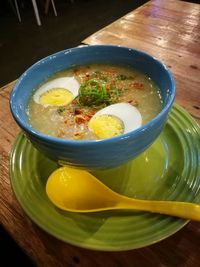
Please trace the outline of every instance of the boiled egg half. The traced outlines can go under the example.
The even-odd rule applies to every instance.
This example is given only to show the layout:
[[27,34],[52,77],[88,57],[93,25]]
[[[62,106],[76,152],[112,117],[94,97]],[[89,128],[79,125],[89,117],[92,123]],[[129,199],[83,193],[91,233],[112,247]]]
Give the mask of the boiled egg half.
[[50,81],[44,84],[40,87],[38,89],[35,93],[33,97],[34,101],[37,103],[42,105],[46,107],[49,106],[63,106],[69,104],[74,98],[78,96],[79,89],[80,85],[78,81],[73,77],[60,77],[62,78],[57,78]]
[[138,128],[142,125],[142,117],[138,109],[130,104],[128,103],[118,103],[106,107],[98,111],[90,120],[88,126],[89,128],[94,134],[98,139],[102,139],[109,138],[123,134],[134,130]]

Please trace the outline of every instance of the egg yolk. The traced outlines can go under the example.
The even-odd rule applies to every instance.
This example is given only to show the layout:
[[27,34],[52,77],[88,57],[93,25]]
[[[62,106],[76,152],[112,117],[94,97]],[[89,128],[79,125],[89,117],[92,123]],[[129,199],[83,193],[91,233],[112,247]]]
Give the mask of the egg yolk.
[[89,124],[90,129],[91,129],[96,136],[97,137],[100,139],[110,138],[122,134],[124,131],[124,126],[121,120],[118,118],[114,116],[110,115],[99,115],[91,120]]
[[52,89],[47,91],[42,94],[41,95],[39,100],[42,105],[60,106],[66,105],[70,102],[71,102],[73,98],[73,94],[69,91],[67,89],[59,88],[54,88]]

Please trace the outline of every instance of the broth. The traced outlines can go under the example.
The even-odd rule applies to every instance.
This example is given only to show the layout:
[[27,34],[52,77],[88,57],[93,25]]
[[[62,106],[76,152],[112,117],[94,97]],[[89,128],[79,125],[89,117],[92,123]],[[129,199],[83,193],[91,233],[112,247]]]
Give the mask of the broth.
[[[158,87],[155,84],[150,78],[138,71],[128,67],[120,66],[97,64],[91,64],[93,65],[81,66],[61,71],[51,76],[44,84],[55,79],[63,77],[74,77],[78,82],[80,84],[79,95],[72,100],[69,104],[58,106],[60,105],[47,105],[36,102],[33,95],[30,99],[28,106],[28,115],[30,124],[32,127],[45,134],[66,139],[81,140],[91,140],[98,139],[88,127],[88,123],[96,112],[104,108],[113,104],[122,102],[127,103],[137,108],[141,114],[142,118],[142,124],[144,125],[159,113],[162,106],[162,102]],[[58,91],[63,89],[58,86]],[[58,92],[62,95],[62,90]],[[45,101],[48,100],[48,94]]]

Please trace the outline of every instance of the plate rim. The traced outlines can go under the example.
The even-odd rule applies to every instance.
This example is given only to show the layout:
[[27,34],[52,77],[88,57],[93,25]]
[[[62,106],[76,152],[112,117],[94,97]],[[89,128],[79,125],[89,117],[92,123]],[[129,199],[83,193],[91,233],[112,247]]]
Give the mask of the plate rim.
[[[52,236],[64,242],[75,246],[92,250],[101,251],[126,251],[136,249],[155,244],[171,236],[180,230],[186,225],[188,224],[189,220],[175,219],[178,224],[170,233],[163,234],[160,238],[148,243],[149,244],[143,244],[138,246],[134,246],[134,243],[132,246],[118,247],[113,247],[106,244],[107,246],[106,247],[102,247],[96,246],[89,244],[89,246],[86,242],[80,243],[75,242],[77,241],[70,240],[66,240],[68,239],[62,237],[56,233],[52,233],[52,231],[50,230],[34,217],[31,213],[26,207],[27,206],[20,202],[20,197],[17,195],[16,190],[12,176],[14,175],[12,165],[12,161],[14,156],[15,150],[15,145],[17,141],[17,137],[18,138],[24,134],[21,131],[16,137],[10,153],[9,166],[9,176],[11,184],[12,190],[18,202],[25,213],[29,218],[31,220],[43,230]],[[198,124],[184,108],[175,103],[172,108],[177,110],[180,111],[183,116],[187,118],[195,128],[198,132],[200,132],[200,128]]]

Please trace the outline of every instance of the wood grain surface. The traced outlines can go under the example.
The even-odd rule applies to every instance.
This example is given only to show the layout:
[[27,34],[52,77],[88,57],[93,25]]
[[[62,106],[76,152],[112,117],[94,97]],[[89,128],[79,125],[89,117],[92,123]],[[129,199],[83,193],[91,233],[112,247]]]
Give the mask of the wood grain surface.
[[112,44],[126,46],[144,51],[156,57],[169,67],[175,78],[177,90],[176,102],[188,110],[193,117],[200,120],[200,5],[181,1],[169,0],[154,0],[148,2],[134,11],[129,13],[123,17],[97,32],[85,39],[82,43],[91,45],[100,44]]
[[[56,239],[42,230],[28,218],[16,200],[10,185],[9,174],[9,156],[14,141],[19,130],[11,115],[9,107],[9,95],[15,82],[13,82],[0,89],[0,221],[2,225],[23,250],[31,257],[36,266],[53,267],[73,267],[77,266],[86,267],[94,266],[99,267],[103,266],[120,267],[196,267],[200,266],[200,224],[196,222],[191,222],[178,232],[172,236],[156,244],[144,248],[121,252],[104,252],[88,250],[73,246]],[[199,84],[200,70],[199,60],[200,56],[200,47],[199,43],[200,33],[200,6],[196,4],[191,4],[180,1],[150,1],[148,3],[86,39],[83,43],[92,44],[102,44],[106,43],[119,44],[142,49],[156,56],[169,66],[175,76],[177,85],[177,96],[176,101],[188,110],[199,122],[200,114]]]

